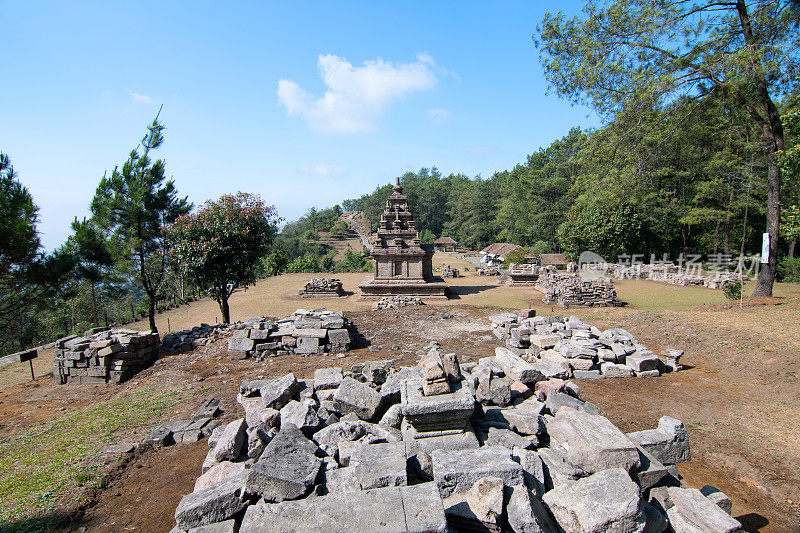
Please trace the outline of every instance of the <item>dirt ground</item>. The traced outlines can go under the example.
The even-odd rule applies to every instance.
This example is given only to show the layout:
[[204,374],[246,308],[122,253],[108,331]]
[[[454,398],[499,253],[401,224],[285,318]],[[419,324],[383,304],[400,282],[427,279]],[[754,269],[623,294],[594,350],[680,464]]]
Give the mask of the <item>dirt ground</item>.
[[[628,308],[555,310],[543,304],[533,289],[496,286],[495,279],[472,276],[447,281],[456,286],[460,299],[399,311],[370,312],[367,305],[351,298],[312,303],[291,296],[307,275],[282,276],[235,295],[234,320],[260,315],[282,316],[298,307],[325,307],[344,310],[371,345],[349,352],[345,358],[288,356],[271,358],[263,363],[227,359],[223,342],[185,354],[165,357],[123,386],[54,387],[47,375],[12,385],[4,370],[0,373],[0,439],[54,419],[75,406],[97,402],[131,390],[191,388],[189,398],[165,413],[164,418],[183,419],[208,397],[221,398],[225,421],[244,415],[235,398],[241,379],[282,375],[291,371],[299,377],[311,377],[315,368],[350,365],[364,360],[399,359],[398,364],[416,364],[418,351],[432,340],[463,356],[475,358],[493,354],[498,342],[489,329],[488,317],[500,308],[512,309],[532,304],[540,315],[574,314],[599,327],[623,326],[656,352],[664,347],[684,348],[686,370],[657,378],[579,381],[582,397],[599,405],[608,418],[626,432],[655,427],[660,416],[669,415],[684,420],[689,432],[693,460],[678,467],[686,485],[699,488],[708,483],[726,492],[734,501],[734,515],[751,531],[771,532],[800,531],[800,442],[797,438],[800,421],[800,387],[796,376],[800,365],[800,288],[783,289],[783,304],[740,309],[723,307],[719,291],[695,291],[642,281],[618,283],[619,296],[635,304]],[[195,444],[139,451],[125,464],[111,464],[102,489],[65,504],[60,512],[70,520],[64,531],[169,531],[174,524],[174,510],[183,495],[191,491],[207,449],[205,440]],[[211,302],[200,302],[158,317],[163,323],[169,315],[172,330],[199,323],[198,317],[216,305]],[[143,432],[119,435],[116,442],[137,442]],[[341,275],[347,290],[365,275]],[[41,355],[38,365],[46,362],[47,354]]]

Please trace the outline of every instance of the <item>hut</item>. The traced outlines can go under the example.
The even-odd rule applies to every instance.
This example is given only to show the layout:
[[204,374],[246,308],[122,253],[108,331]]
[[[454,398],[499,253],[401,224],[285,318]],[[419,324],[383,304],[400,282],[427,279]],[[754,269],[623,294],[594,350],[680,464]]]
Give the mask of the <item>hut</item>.
[[521,247],[518,245],[507,243],[495,243],[486,247],[480,251],[481,258],[480,262],[488,266],[498,266],[504,262],[508,254]]
[[447,251],[454,252],[458,243],[458,242],[450,237],[443,236],[435,240],[433,244],[436,251],[449,252]]

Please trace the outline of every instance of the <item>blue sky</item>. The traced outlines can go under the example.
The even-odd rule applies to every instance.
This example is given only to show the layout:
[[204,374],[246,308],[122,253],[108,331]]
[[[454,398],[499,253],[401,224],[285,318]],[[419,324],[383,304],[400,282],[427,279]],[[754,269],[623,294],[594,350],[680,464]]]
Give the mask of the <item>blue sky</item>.
[[296,219],[312,206],[323,207],[369,192],[404,172],[426,166],[483,177],[525,161],[526,155],[566,134],[572,126],[598,126],[597,117],[549,94],[530,35],[546,10],[576,12],[578,2],[313,2],[276,4],[263,2],[49,2],[0,0],[4,80],[0,85],[0,151],[6,152],[40,208],[40,229],[46,248],[56,247],[68,236],[71,219],[88,215],[88,205],[102,173],[125,161],[161,105],[167,140],[156,155],[166,160],[168,174],[195,204],[238,190],[260,194],[288,220]]

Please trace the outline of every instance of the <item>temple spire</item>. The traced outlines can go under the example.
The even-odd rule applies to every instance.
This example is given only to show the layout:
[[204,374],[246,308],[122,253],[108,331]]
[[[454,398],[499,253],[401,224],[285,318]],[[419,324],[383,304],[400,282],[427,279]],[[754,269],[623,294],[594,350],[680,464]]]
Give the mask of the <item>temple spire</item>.
[[395,192],[402,193],[403,188],[402,187],[400,184],[400,176],[396,177],[396,183],[393,187],[393,189]]

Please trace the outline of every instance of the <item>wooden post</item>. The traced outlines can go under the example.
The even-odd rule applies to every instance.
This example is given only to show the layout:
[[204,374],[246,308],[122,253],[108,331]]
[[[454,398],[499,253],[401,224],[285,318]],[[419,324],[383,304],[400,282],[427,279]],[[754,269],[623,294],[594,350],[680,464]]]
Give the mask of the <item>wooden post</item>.
[[167,318],[168,332],[171,332],[170,320],[168,316]]
[[29,359],[30,366],[31,376],[32,381],[36,380],[35,379],[33,363],[33,359]]

